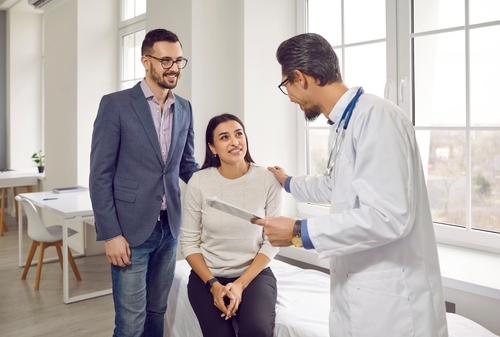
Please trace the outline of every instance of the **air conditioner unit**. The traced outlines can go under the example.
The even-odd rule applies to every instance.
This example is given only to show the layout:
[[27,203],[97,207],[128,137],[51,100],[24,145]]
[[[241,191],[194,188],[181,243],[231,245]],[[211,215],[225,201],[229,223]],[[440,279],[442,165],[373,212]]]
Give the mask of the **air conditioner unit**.
[[28,0],[29,5],[33,6],[35,9],[44,10],[51,8],[65,0]]

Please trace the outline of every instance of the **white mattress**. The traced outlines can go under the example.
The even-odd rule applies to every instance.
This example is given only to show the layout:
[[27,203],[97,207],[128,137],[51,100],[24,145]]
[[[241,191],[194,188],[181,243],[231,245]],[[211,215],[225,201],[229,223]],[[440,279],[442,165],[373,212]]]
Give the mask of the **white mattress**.
[[[329,275],[318,271],[299,268],[278,260],[273,260],[270,265],[277,279],[278,293],[274,337],[324,337],[329,335],[328,323],[329,303],[330,296],[329,289]],[[165,337],[202,337],[201,331],[198,322],[187,297],[187,282],[191,268],[185,260],[177,261],[176,273],[169,297],[167,311],[165,319]],[[499,337],[478,324],[464,317],[454,314],[447,314],[449,333],[449,337]]]

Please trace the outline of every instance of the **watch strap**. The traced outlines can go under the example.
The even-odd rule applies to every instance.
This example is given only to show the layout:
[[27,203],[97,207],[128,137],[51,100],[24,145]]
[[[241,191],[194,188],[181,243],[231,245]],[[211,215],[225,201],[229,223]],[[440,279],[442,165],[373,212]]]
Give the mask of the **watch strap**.
[[300,219],[298,220],[296,220],[294,226],[293,231],[293,235],[296,235],[301,236],[301,230],[302,220]]
[[214,277],[214,278],[211,279],[206,282],[205,285],[207,291],[210,292],[211,289],[213,284],[216,282],[218,282],[218,279]]

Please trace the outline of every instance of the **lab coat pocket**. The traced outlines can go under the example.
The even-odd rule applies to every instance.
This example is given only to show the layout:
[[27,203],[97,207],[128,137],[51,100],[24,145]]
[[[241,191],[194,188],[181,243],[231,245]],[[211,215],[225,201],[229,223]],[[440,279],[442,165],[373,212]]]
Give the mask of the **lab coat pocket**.
[[352,186],[353,172],[352,162],[349,158],[342,154],[341,154],[337,161],[337,166],[335,170],[332,174],[333,182],[333,191],[331,203],[331,209],[333,213],[349,210],[355,207],[356,199],[356,193]]
[[409,298],[404,271],[403,269],[394,269],[385,271],[354,273],[348,275],[348,287],[352,334],[353,337],[372,336],[389,336],[393,337],[414,336],[413,322],[411,314]]

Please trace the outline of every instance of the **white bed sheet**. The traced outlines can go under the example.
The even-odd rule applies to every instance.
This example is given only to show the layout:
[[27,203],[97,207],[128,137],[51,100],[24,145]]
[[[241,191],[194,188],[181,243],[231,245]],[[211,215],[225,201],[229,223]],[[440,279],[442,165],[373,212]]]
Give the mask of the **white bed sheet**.
[[[276,309],[276,315],[274,337],[323,337],[328,336],[329,288],[329,275],[318,271],[302,269],[278,260],[272,260],[270,266],[277,279],[278,295]],[[198,322],[187,297],[187,281],[191,269],[185,260],[177,261],[176,273],[169,297],[167,311],[165,319],[165,337],[203,337]]]
[[[274,260],[269,264],[277,279],[278,293],[274,337],[325,337],[329,336],[328,321],[328,316],[330,304],[329,281],[329,275],[318,271],[296,267],[278,260]],[[167,312],[165,318],[165,337],[203,337],[196,317],[189,302],[187,294],[187,282],[191,268],[185,260],[177,261],[176,272],[168,302]],[[499,337],[473,321],[459,315],[447,313],[447,317],[449,333],[449,337]]]

